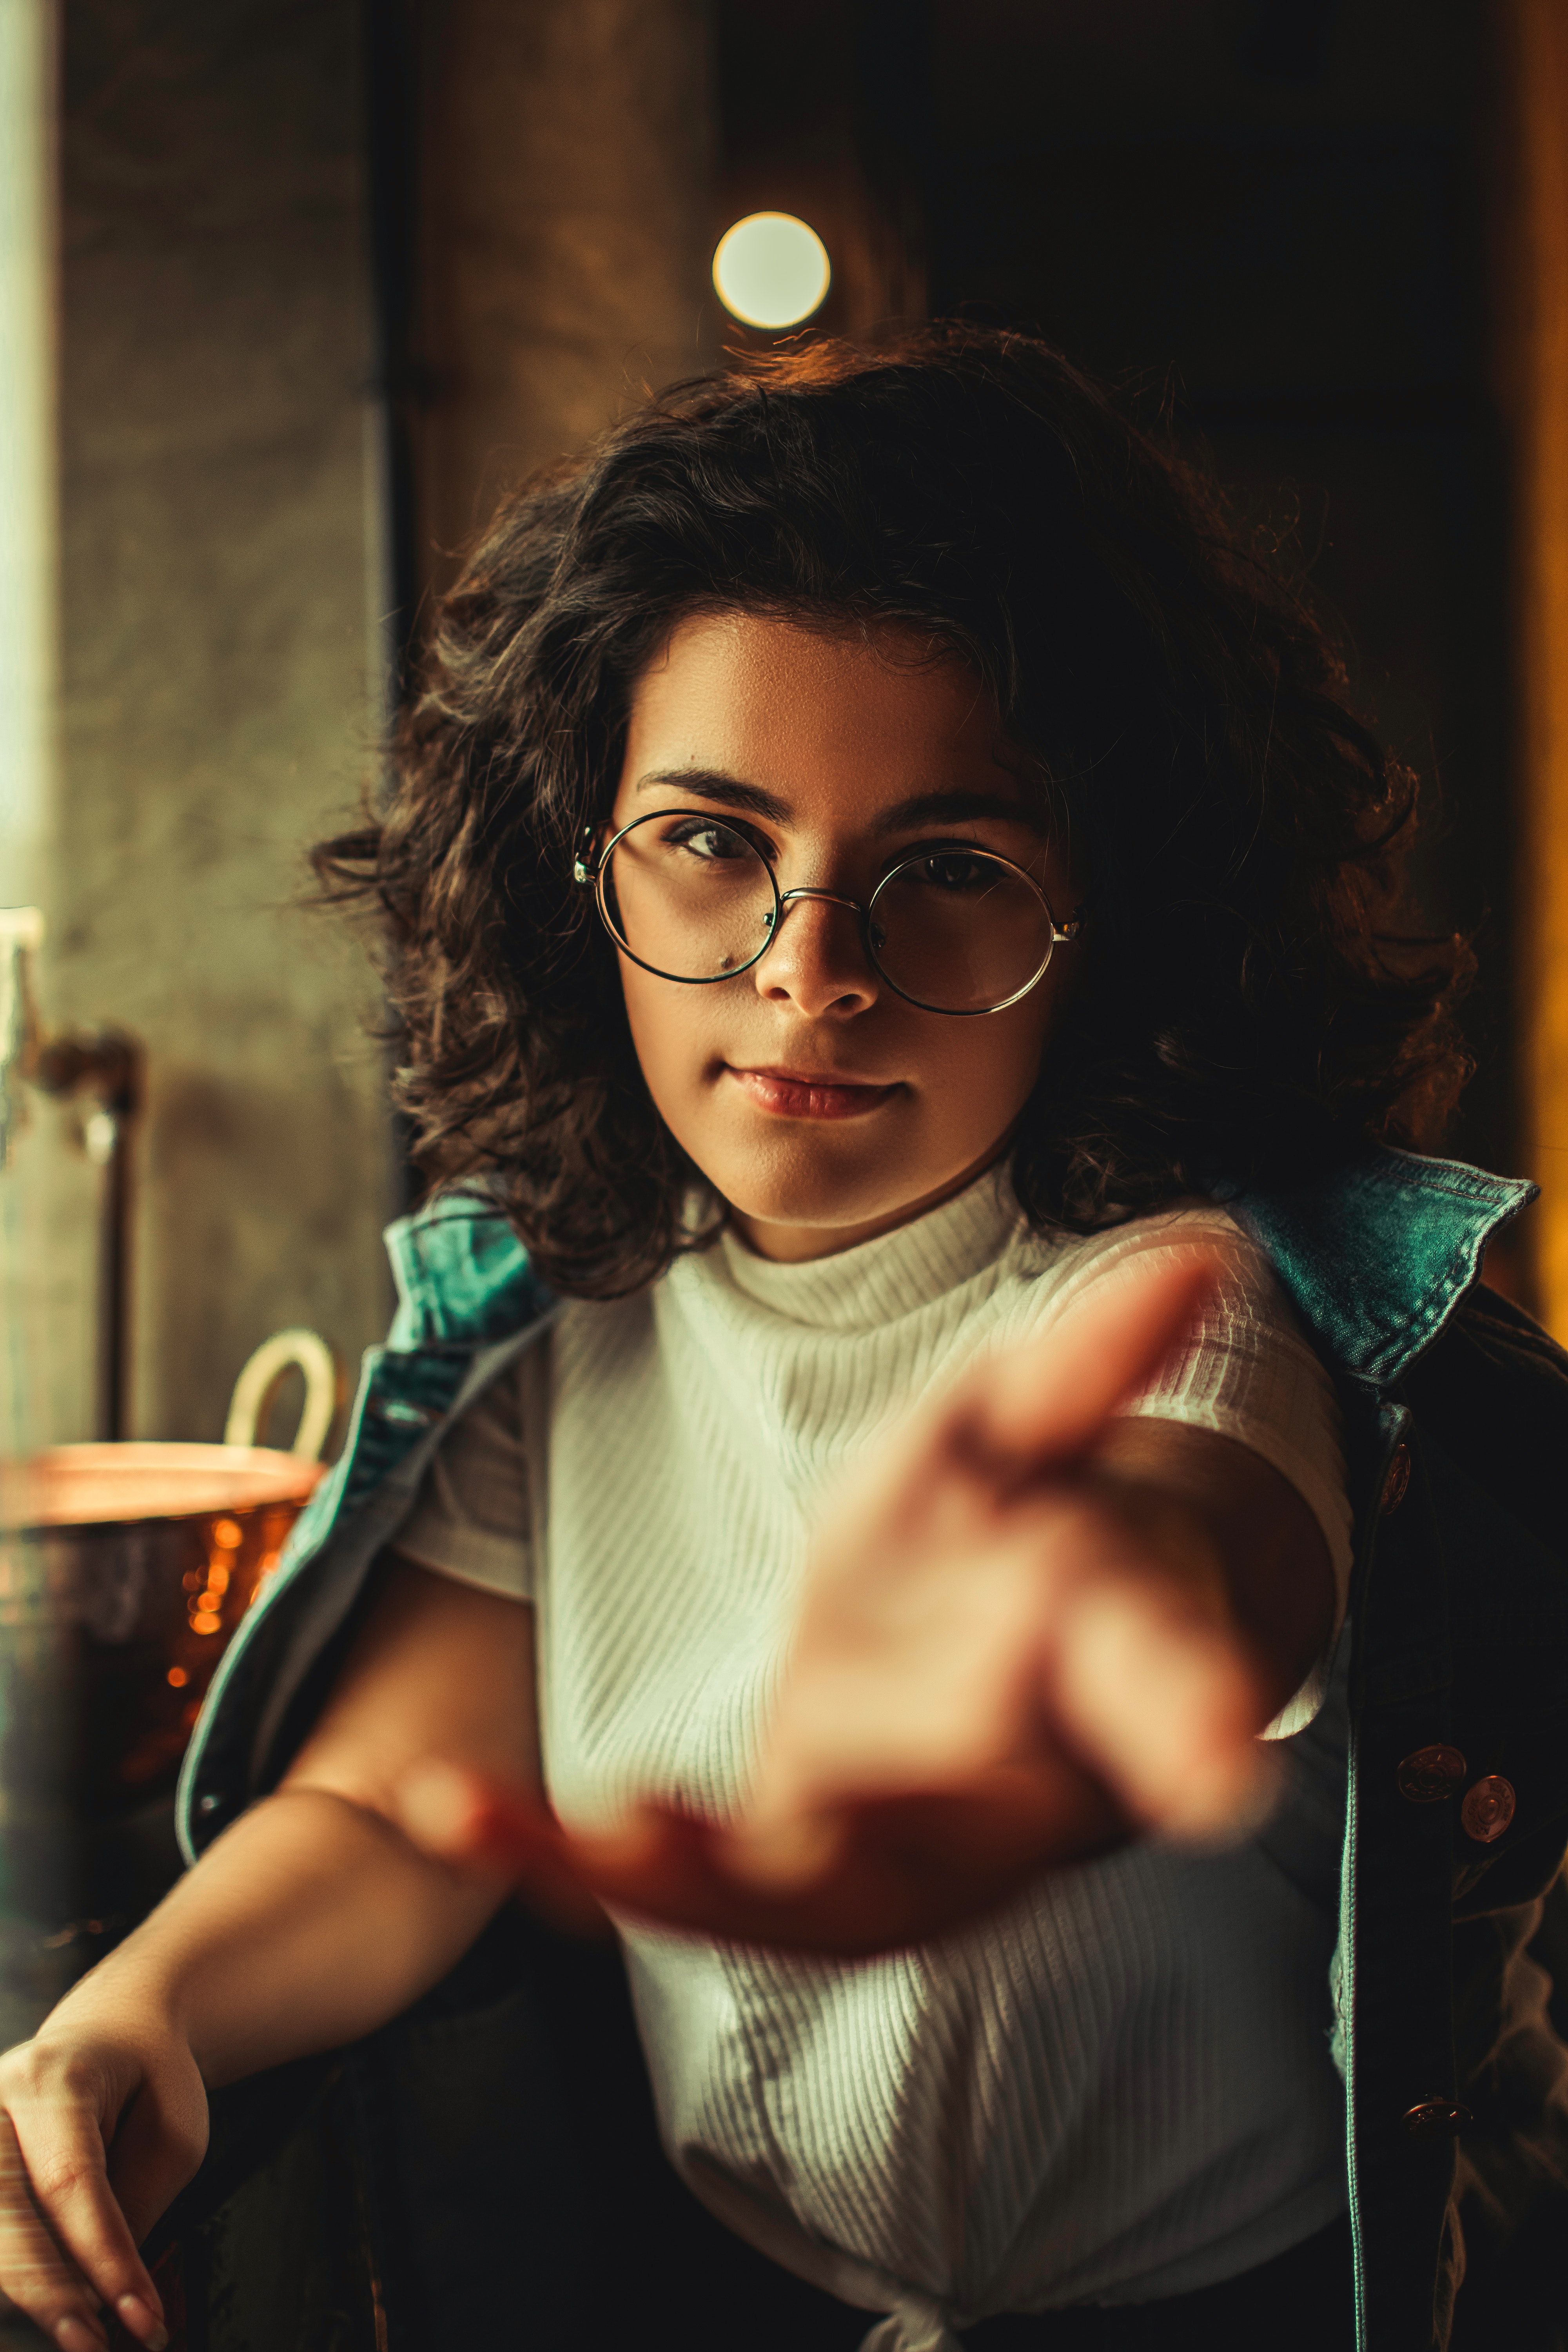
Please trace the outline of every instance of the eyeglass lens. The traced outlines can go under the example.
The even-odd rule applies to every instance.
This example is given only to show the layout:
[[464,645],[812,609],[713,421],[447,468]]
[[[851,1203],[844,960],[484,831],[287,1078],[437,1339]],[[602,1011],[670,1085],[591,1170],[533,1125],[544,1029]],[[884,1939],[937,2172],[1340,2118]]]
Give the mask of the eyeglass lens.
[[[1026,990],[1049,961],[1052,919],[1038,891],[1010,864],[978,849],[937,850],[896,867],[874,892],[866,927],[875,964],[896,991],[927,1010],[959,1013],[990,1011]],[[664,813],[638,822],[613,846],[602,880],[602,901],[610,928],[637,961],[668,978],[701,982],[728,977],[754,963],[771,940],[777,903],[770,867],[749,838],[718,820],[690,813]]]
[[1004,861],[979,850],[937,852],[895,868],[874,894],[869,911],[870,940],[876,962],[886,979],[905,997],[931,1010],[959,1013],[985,1011],[1003,1004],[1029,987],[1049,960],[1053,929],[1047,908],[1026,877]]
[[692,814],[658,814],[639,822],[619,839],[610,855],[602,886],[604,908],[611,928],[637,961],[670,978],[709,982],[738,971],[755,961],[771,937],[777,901],[769,867],[747,837],[714,820]]

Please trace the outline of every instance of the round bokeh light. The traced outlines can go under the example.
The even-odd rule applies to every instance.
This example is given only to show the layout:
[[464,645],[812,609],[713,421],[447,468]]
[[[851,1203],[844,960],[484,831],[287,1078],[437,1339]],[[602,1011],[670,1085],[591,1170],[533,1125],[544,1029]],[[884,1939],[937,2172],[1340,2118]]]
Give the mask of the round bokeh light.
[[718,296],[731,315],[746,325],[777,331],[801,323],[821,305],[831,281],[831,267],[824,242],[805,222],[786,213],[763,212],[742,218],[723,235],[713,256],[712,275]]

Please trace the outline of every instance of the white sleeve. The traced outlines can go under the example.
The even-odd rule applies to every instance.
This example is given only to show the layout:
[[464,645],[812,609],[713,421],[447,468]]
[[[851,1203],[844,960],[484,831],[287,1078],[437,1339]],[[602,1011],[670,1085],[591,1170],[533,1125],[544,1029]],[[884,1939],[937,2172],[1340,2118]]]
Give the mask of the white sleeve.
[[462,1415],[443,1439],[426,1473],[412,1512],[395,1539],[395,1549],[417,1563],[483,1590],[521,1600],[533,1598],[533,1549],[520,1365],[502,1374]]
[[1223,1211],[1205,1207],[1147,1220],[1108,1233],[1071,1279],[1059,1305],[1075,1304],[1087,1283],[1147,1266],[1162,1254],[1199,1242],[1215,1249],[1224,1267],[1222,1279],[1190,1337],[1152,1383],[1123,1409],[1131,1413],[1206,1428],[1244,1444],[1276,1467],[1306,1500],[1323,1531],[1334,1578],[1336,1602],[1331,1637],[1303,1684],[1263,1736],[1279,1739],[1306,1727],[1322,1703],[1346,1609],[1352,1550],[1352,1517],[1347,1490],[1342,1418],[1332,1382],[1310,1345],[1264,1255]]

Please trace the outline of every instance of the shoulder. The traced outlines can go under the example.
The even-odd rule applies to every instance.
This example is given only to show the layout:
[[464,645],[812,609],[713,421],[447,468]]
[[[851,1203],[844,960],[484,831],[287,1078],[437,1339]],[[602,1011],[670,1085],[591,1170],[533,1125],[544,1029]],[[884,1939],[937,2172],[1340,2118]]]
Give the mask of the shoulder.
[[491,1198],[479,1190],[440,1192],[415,1213],[390,1224],[384,1236],[399,1299],[390,1340],[395,1349],[431,1346],[478,1346],[508,1336],[544,1318],[555,1302],[531,1264],[527,1249]]
[[1173,1203],[1168,1209],[1107,1225],[1088,1234],[1040,1233],[1023,1227],[1009,1254],[1011,1265],[1020,1278],[1043,1284],[1052,1297],[1064,1304],[1093,1284],[1139,1273],[1165,1256],[1200,1249],[1217,1257],[1226,1276],[1266,1286],[1272,1280],[1268,1253],[1241,1227],[1226,1205],[1193,1198]]
[[1200,1248],[1215,1262],[1218,1278],[1213,1298],[1199,1325],[1211,1344],[1223,1338],[1228,1347],[1279,1345],[1295,1352],[1307,1347],[1300,1321],[1263,1248],[1240,1227],[1227,1207],[1216,1202],[1185,1199],[1165,1210],[1082,1234],[1037,1233],[1022,1226],[1001,1272],[1001,1336],[1018,1337],[1064,1318],[1102,1286],[1137,1278],[1172,1256]]

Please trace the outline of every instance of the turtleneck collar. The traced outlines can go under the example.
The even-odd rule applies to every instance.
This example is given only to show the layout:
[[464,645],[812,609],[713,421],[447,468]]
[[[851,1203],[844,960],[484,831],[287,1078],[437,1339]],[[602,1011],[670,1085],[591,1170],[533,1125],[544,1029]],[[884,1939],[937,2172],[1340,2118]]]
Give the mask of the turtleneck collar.
[[1005,1169],[993,1168],[955,1196],[905,1224],[833,1255],[803,1263],[780,1263],[759,1256],[727,1229],[718,1244],[723,1271],[733,1289],[788,1321],[810,1328],[842,1330],[874,1328],[937,1300],[993,1265],[1021,1224],[1021,1215]]

